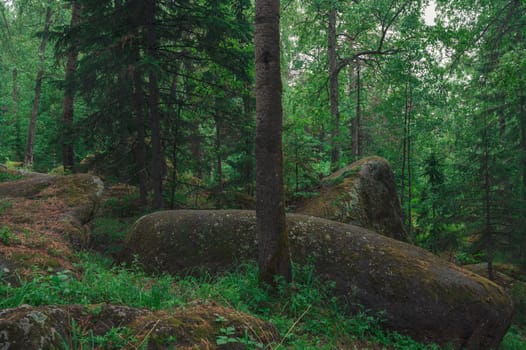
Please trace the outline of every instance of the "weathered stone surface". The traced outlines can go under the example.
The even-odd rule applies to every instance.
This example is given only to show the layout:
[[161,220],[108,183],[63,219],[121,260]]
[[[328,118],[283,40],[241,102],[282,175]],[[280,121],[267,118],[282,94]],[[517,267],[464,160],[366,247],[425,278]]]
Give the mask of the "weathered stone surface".
[[[263,346],[279,341],[279,334],[275,327],[270,324],[243,313],[214,304],[197,304],[165,311],[157,311],[105,304],[95,305],[42,306],[38,307],[23,306],[0,311],[0,349],[7,350],[67,349],[72,348],[82,348],[82,340],[86,347],[91,347],[97,336],[101,339],[111,330],[121,332],[122,336],[119,344],[111,343],[109,336],[106,344],[94,344],[101,349],[136,349],[140,348],[155,349],[245,349],[246,345],[242,343],[229,343],[227,347],[216,346],[216,339],[221,335],[220,327],[233,327],[234,333],[229,337],[243,339],[247,335],[254,341],[261,342]],[[76,330],[71,326],[76,324]]]
[[[315,270],[322,278],[336,282],[334,293],[341,300],[361,305],[374,312],[384,312],[385,326],[423,341],[436,342],[443,345],[450,343],[457,349],[487,349],[496,348],[510,325],[512,313],[511,301],[502,288],[484,278],[444,261],[424,250],[359,227],[313,217],[292,214],[288,216],[288,227],[293,261],[305,264],[309,258],[314,258]],[[123,260],[130,262],[136,254],[144,267],[151,271],[166,271],[176,275],[198,267],[203,267],[215,272],[229,268],[235,261],[256,258],[257,252],[255,233],[255,213],[251,211],[197,211],[184,210],[158,212],[139,218],[128,235],[123,253]]]
[[395,183],[394,174],[389,164],[385,159],[378,157],[368,157],[353,163],[322,180],[322,186],[318,189],[319,195],[302,201],[294,211],[299,214],[304,214],[356,225],[370,229],[389,237],[404,241],[410,241],[402,220],[402,214]]
[[9,266],[10,273],[17,273],[21,275],[30,275],[34,266],[46,270],[73,269],[71,262],[74,250],[86,246],[89,238],[89,223],[99,207],[103,189],[103,185],[99,178],[85,174],[78,174],[66,176],[52,176],[44,174],[32,173],[24,174],[18,173],[23,177],[14,181],[0,182],[0,228],[9,239],[0,240],[0,260]]

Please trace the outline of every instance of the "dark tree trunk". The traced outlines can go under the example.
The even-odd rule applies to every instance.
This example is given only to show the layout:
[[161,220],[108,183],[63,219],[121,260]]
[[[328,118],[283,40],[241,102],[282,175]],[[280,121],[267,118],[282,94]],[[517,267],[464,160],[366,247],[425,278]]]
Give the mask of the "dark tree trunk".
[[170,181],[171,184],[170,189],[170,206],[169,206],[171,210],[175,209],[175,200],[178,181],[178,177],[177,173],[178,169],[178,154],[179,122],[181,114],[182,108],[182,102],[178,98],[177,90],[178,86],[178,72],[176,72],[172,81],[171,90],[170,94],[172,101],[176,101],[176,108],[170,108],[168,117],[171,123],[170,129],[171,137],[171,144],[172,148],[171,152],[172,170],[172,175]]
[[28,130],[26,145],[26,150],[24,160],[24,167],[32,167],[34,159],[34,147],[36,131],[36,125],[39,109],[41,94],[41,90],[44,67],[45,51],[49,34],[49,29],[51,24],[52,12],[51,7],[48,7],[46,11],[45,25],[42,33],[42,37],[38,53],[40,62],[37,74],[35,85],[33,105]]
[[412,177],[411,154],[411,143],[412,139],[411,134],[411,125],[412,103],[412,88],[408,86],[406,107],[407,121],[407,176],[408,178],[407,183],[408,203],[407,201],[408,209],[408,224],[407,226],[408,230],[408,234],[412,239]]
[[520,96],[520,116],[521,138],[520,143],[522,154],[522,189],[523,199],[526,203],[526,96]]
[[[251,96],[247,93],[243,97],[244,114],[247,121],[247,129],[244,134],[245,138],[245,146],[246,158],[244,164],[244,172],[243,170],[244,178],[245,190],[247,194],[252,195],[254,194],[254,174],[253,170],[254,166],[254,139],[252,125],[252,120],[253,116],[254,108]],[[251,88],[247,85],[247,91]]]
[[487,116],[484,114],[483,128],[482,133],[483,152],[482,157],[482,170],[481,168],[483,183],[483,215],[484,219],[483,238],[487,264],[488,276],[490,280],[494,280],[493,261],[493,232],[491,222],[491,188],[492,184],[490,172],[490,153]]
[[[151,129],[152,157],[152,181],[153,193],[152,208],[159,209],[163,207],[162,187],[163,187],[162,179],[163,171],[163,155],[161,141],[159,102],[159,98],[158,75],[156,67],[150,67],[149,78],[149,101]],[[157,46],[158,46],[155,20],[156,0],[145,0],[146,30],[146,44],[147,54],[154,60],[157,56]]]
[[[143,87],[143,83],[140,72],[136,69],[133,74],[134,84],[134,100],[136,120],[136,126],[137,136],[134,147],[136,168],[139,184],[140,204],[142,208],[146,208],[148,204],[147,168],[146,155],[147,154],[145,140],[146,136],[145,127],[145,117],[144,113],[145,109],[145,103]],[[138,47],[137,49],[137,61],[139,58]]]
[[355,160],[359,159],[361,155],[361,140],[360,129],[362,109],[361,108],[361,70],[360,63],[361,62],[357,61],[354,67],[354,79],[356,95],[356,103],[355,116],[351,122],[351,134],[352,150],[352,154]]
[[24,157],[21,130],[21,124],[19,114],[19,105],[18,82],[18,73],[17,68],[13,68],[12,74],[13,84],[12,96],[13,98],[13,115],[15,126],[15,146],[16,148],[15,153],[17,157],[17,160],[21,161]]
[[333,128],[331,138],[331,167],[333,170],[338,167],[338,165],[340,158],[340,126],[339,103],[339,95],[338,86],[339,84],[337,66],[337,57],[336,46],[337,42],[336,29],[337,11],[335,7],[331,5],[329,16],[328,41],[329,78],[329,94],[330,112],[333,118]]
[[[78,48],[74,47],[69,50],[67,60],[65,71],[65,86],[62,116],[63,125],[62,146],[62,161],[65,172],[74,172],[74,149],[73,142],[74,138],[73,131],[74,109],[74,89],[72,83],[72,79],[76,69],[78,54]],[[80,4],[74,0],[72,2],[72,8],[71,27],[78,25],[80,21]]]
[[216,164],[216,190],[217,198],[219,206],[221,206],[221,194],[223,190],[223,183],[222,160],[222,150],[221,152],[222,144],[222,140],[221,131],[222,125],[221,120],[221,116],[217,110],[214,116],[215,128],[216,133],[215,138]]
[[286,230],[283,176],[282,131],[282,88],[280,70],[280,31],[279,20],[280,4],[279,0],[256,0],[255,11],[255,35],[254,39],[256,78],[256,113],[257,117],[256,134],[256,229],[259,255],[258,260],[260,281],[275,287],[275,276],[281,276],[287,281],[291,281],[292,277],[289,242]]

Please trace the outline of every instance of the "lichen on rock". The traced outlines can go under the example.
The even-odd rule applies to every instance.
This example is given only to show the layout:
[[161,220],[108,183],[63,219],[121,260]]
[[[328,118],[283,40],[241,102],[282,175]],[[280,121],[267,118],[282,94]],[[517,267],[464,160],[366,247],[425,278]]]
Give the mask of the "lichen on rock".
[[[241,312],[212,303],[196,303],[188,306],[161,311],[153,311],[146,309],[107,304],[91,305],[45,306],[37,307],[23,306],[0,311],[0,349],[7,350],[67,349],[76,344],[79,348],[97,346],[94,348],[129,349],[145,348],[150,349],[219,349],[216,339],[221,335],[221,328],[229,326],[232,331],[229,337],[240,341],[229,343],[229,349],[245,349],[247,345],[242,342],[245,337],[264,346],[279,342],[279,333],[273,325]],[[110,332],[123,333],[119,344],[115,344],[113,339],[104,336]]]
[[318,191],[319,195],[304,200],[298,203],[294,213],[309,215],[356,225],[374,230],[379,233],[403,241],[410,241],[402,220],[402,214],[395,183],[394,174],[388,162],[380,157],[368,157],[353,163],[339,170],[322,180],[322,184]]
[[[451,343],[455,349],[487,349],[496,348],[510,325],[513,309],[511,301],[503,289],[486,279],[449,263],[422,249],[375,233],[364,228],[308,216],[291,214],[287,219],[292,258],[296,263],[305,264],[312,260],[316,273],[324,280],[335,281],[334,295],[342,302],[355,309],[362,307],[374,313],[383,313],[384,323],[387,327],[412,336],[419,340],[445,345]],[[136,256],[147,271],[164,271],[173,274],[185,274],[192,270],[206,269],[213,273],[224,271],[240,260],[254,260],[257,256],[257,245],[255,231],[255,213],[251,211],[232,210],[204,211],[181,210],[158,212],[140,218],[132,228],[126,240],[122,256],[124,261],[132,262]]]

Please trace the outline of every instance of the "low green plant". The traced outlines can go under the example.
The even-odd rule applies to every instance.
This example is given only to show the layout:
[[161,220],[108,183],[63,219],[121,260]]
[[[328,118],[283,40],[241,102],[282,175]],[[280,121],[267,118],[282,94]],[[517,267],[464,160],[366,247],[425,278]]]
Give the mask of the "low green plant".
[[94,248],[95,250],[100,251],[107,255],[117,254],[121,251],[123,242],[132,219],[124,218],[118,218],[105,216],[101,216],[95,218],[92,224],[92,228],[90,236],[90,247]]
[[114,217],[118,217],[122,218],[127,217],[133,217],[142,214],[142,210],[139,204],[139,197],[138,193],[134,193],[127,195],[120,198],[111,198],[104,202],[103,211],[110,215]]
[[71,337],[68,339],[62,339],[63,348],[74,350],[81,349],[85,350],[92,349],[108,349],[108,350],[128,348],[139,349],[146,349],[147,341],[137,339],[130,328],[124,327],[115,327],[111,328],[105,333],[101,335],[95,335],[91,329],[84,329],[73,319],[71,322]]
[[510,329],[503,339],[499,350],[522,350],[526,349],[526,332],[521,332],[519,327],[512,325]]
[[5,226],[0,226],[0,240],[3,244],[7,246],[17,244],[19,243],[19,240],[15,233],[13,233],[9,227]]
[[12,208],[12,202],[8,200],[4,199],[0,200],[0,215],[2,215],[5,210],[8,209]]
[[6,182],[18,180],[24,176],[17,174],[13,174],[6,172],[0,172],[0,183],[2,182]]
[[[138,263],[128,267],[112,265],[111,260],[84,253],[79,257],[82,274],[80,279],[68,270],[45,276],[38,276],[17,286],[0,284],[0,308],[14,307],[24,304],[36,305],[59,304],[89,304],[109,303],[148,308],[153,310],[168,309],[198,300],[214,301],[241,311],[249,313],[274,324],[278,329],[282,338],[278,344],[272,344],[272,349],[322,349],[351,348],[354,341],[366,341],[394,349],[439,349],[435,346],[420,344],[407,337],[381,330],[381,317],[362,312],[349,316],[349,310],[330,295],[334,284],[321,281],[316,277],[312,265],[300,266],[294,264],[294,283],[288,284],[280,281],[279,293],[272,293],[259,285],[257,268],[255,264],[240,263],[236,269],[217,277],[202,273],[198,276],[185,276],[180,278],[164,275],[153,277],[143,272]],[[262,342],[257,338],[257,334],[236,332],[224,317],[217,316],[216,322],[223,323],[216,337],[216,344],[238,344],[248,349],[262,349]],[[125,329],[116,329],[103,336],[94,337],[86,330],[77,332],[75,342],[84,344],[82,348],[111,348],[118,343],[116,337],[129,343],[133,342],[133,335],[126,333]]]

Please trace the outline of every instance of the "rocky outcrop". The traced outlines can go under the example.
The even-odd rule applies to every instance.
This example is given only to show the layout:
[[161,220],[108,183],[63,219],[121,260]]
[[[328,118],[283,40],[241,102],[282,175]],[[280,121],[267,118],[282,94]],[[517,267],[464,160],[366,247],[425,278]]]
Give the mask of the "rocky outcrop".
[[[279,334],[275,327],[270,324],[243,313],[214,304],[197,304],[171,310],[157,311],[105,304],[95,305],[44,306],[38,307],[23,306],[0,311],[0,349],[8,350],[67,349],[80,348],[116,349],[246,349],[250,345],[259,344],[263,347],[279,341]],[[225,346],[218,345],[222,336],[229,338]],[[228,336],[221,330],[229,329]]]
[[389,237],[404,241],[410,241],[402,220],[402,214],[395,183],[394,174],[389,164],[385,159],[378,157],[368,157],[348,165],[322,180],[322,186],[318,189],[319,195],[302,201],[294,211],[300,214],[310,215],[340,222],[353,224],[370,229]]
[[[293,261],[304,264],[313,259],[316,271],[323,279],[337,282],[333,293],[340,301],[362,306],[373,312],[384,312],[385,326],[423,341],[443,344],[451,343],[455,349],[491,349],[497,347],[511,322],[512,306],[510,299],[502,288],[484,278],[455,266],[421,249],[356,226],[302,215],[289,215],[287,220]],[[122,258],[130,263],[137,254],[140,263],[149,271],[166,271],[173,274],[181,274],[200,266],[214,273],[229,268],[235,261],[253,259],[257,256],[257,244],[255,236],[255,213],[251,211],[159,211],[140,218],[133,227],[127,238]]]
[[72,260],[74,251],[86,246],[89,238],[89,223],[99,207],[103,189],[103,185],[99,178],[85,174],[78,174],[66,176],[53,176],[35,173],[17,173],[21,178],[7,182],[0,182],[0,229],[3,233],[0,239],[0,261],[12,273],[16,272],[22,276],[30,274],[35,266],[43,271],[62,269],[66,268],[73,270]]

